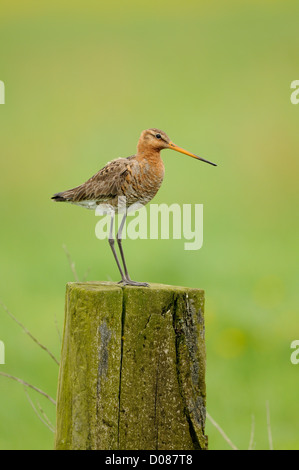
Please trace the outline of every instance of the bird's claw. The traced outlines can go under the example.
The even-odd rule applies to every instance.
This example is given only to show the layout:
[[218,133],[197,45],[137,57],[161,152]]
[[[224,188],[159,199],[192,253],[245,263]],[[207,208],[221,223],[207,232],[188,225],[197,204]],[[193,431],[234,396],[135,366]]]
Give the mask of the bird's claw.
[[145,287],[149,287],[149,284],[144,282],[137,282],[130,279],[123,279],[117,283],[126,286],[132,286]]

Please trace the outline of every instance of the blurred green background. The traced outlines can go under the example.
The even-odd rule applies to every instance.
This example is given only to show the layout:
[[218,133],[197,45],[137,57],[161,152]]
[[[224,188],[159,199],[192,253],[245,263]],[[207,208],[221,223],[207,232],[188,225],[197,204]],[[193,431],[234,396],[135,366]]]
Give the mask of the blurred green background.
[[[204,247],[198,251],[184,251],[184,240],[126,240],[125,247],[132,278],[139,280],[203,288],[206,292],[207,406],[209,412],[239,448],[247,449],[250,437],[252,416],[255,422],[255,449],[268,449],[266,405],[269,401],[274,448],[279,449],[299,449],[298,367],[290,363],[290,342],[299,337],[298,312],[298,195],[299,107],[290,103],[290,83],[299,78],[298,57],[299,43],[298,26],[299,4],[295,0],[267,1],[137,1],[117,2],[56,0],[49,2],[4,0],[0,7],[0,78],[6,84],[6,104],[0,107],[0,203],[1,207],[0,280],[0,299],[26,327],[59,357],[63,322],[65,284],[73,278],[62,244],[67,246],[80,277],[88,270],[88,280],[118,280],[119,276],[107,242],[96,240],[94,231],[97,220],[93,212],[50,201],[51,194],[81,184],[114,157],[133,155],[141,130],[150,127],[161,128],[179,145],[218,163],[217,169],[171,151],[162,152],[167,173],[154,203],[204,203]],[[0,449],[53,449],[53,435],[36,417],[21,386],[0,376]],[[6,364],[0,366],[0,371],[15,375],[43,389],[55,398],[58,366],[0,309],[0,338],[6,345]],[[210,449],[229,449],[228,445],[213,426],[207,422]],[[51,420],[55,421],[55,407],[31,391],[30,398],[40,405]]]

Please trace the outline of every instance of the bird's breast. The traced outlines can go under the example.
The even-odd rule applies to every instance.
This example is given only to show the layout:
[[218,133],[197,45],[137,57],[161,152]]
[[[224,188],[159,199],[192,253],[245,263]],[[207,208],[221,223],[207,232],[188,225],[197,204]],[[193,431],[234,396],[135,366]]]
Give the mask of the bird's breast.
[[128,168],[128,171],[126,177],[126,188],[125,192],[128,200],[128,206],[137,202],[143,204],[148,203],[157,193],[163,181],[165,170],[163,162],[161,158],[157,159],[155,162],[145,158],[133,162]]

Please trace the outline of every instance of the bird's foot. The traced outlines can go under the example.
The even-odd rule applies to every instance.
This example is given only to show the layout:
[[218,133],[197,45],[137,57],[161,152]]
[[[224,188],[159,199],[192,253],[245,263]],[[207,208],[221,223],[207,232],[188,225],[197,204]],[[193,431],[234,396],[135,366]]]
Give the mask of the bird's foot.
[[134,281],[129,278],[125,278],[118,282],[120,283],[117,284],[121,284],[125,286],[127,285],[132,286],[149,287],[149,284],[144,282],[138,282]]

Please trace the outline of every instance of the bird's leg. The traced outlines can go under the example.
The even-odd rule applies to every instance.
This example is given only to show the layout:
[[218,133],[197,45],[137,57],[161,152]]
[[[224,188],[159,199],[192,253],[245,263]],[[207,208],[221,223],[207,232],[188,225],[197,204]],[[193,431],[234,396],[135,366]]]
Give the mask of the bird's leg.
[[110,230],[109,237],[109,244],[113,253],[114,257],[121,275],[122,279],[121,283],[122,282],[126,282],[126,278],[124,274],[117,256],[117,254],[114,247],[115,241],[113,237],[113,231],[114,217],[114,213],[112,213],[111,218]]
[[124,225],[126,220],[127,215],[126,212],[122,219],[118,232],[116,237],[120,252],[124,268],[125,276],[128,280],[129,278],[129,276],[127,268],[123,250],[122,245],[122,233]]
[[149,283],[144,283],[133,281],[130,278],[126,264],[126,263],[122,246],[122,233],[126,218],[127,215],[126,212],[121,222],[117,235],[117,241],[119,248],[124,268],[125,274],[125,281],[123,278],[121,282],[125,285],[129,285],[140,286],[149,287]]

